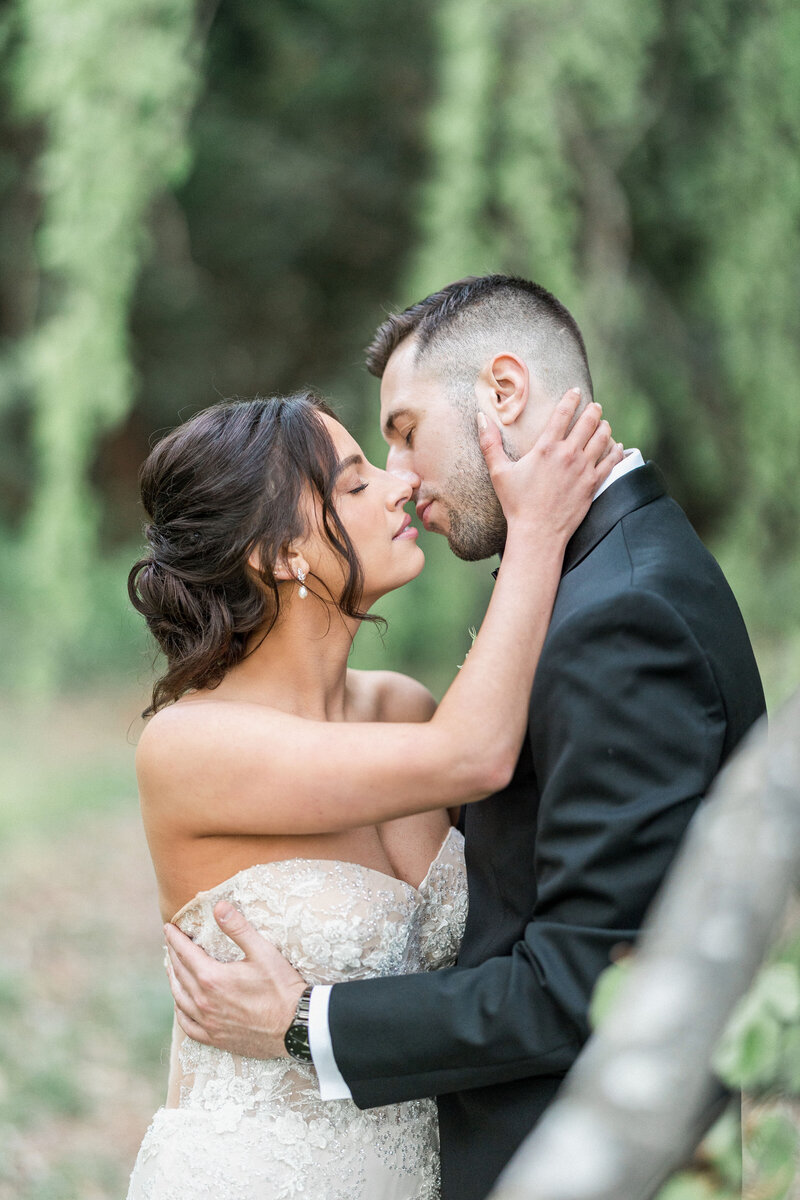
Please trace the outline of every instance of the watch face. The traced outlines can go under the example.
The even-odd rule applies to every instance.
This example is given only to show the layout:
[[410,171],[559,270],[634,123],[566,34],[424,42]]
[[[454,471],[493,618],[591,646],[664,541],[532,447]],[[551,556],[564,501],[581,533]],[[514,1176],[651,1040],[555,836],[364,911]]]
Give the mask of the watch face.
[[285,1046],[291,1057],[299,1061],[310,1063],[312,1059],[309,1042],[307,1025],[300,1023],[291,1025],[285,1037]]

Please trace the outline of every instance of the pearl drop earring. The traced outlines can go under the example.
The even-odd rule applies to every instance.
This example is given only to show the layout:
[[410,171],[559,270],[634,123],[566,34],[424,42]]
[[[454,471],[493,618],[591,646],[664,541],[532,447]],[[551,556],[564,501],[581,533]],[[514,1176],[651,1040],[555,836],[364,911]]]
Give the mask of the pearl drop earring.
[[308,592],[304,582],[306,577],[305,572],[298,570],[297,575],[297,579],[300,585],[298,591],[299,599],[306,599]]

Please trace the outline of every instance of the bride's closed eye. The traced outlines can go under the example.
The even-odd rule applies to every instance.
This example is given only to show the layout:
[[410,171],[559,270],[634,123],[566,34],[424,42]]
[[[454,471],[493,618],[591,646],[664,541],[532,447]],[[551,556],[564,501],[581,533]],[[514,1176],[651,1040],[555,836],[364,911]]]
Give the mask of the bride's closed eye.
[[348,490],[348,494],[356,494],[365,490],[369,486],[364,481],[357,486],[353,488]]

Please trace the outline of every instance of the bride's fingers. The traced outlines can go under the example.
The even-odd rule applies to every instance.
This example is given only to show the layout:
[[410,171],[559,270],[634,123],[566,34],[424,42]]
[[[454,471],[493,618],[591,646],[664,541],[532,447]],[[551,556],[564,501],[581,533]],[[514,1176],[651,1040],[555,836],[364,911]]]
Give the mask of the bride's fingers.
[[586,406],[565,438],[566,446],[575,453],[583,452],[599,427],[602,417],[602,407],[596,402],[591,402]]
[[479,446],[483,455],[491,478],[495,480],[502,469],[508,465],[509,461],[504,449],[500,432],[497,426],[487,418],[483,411],[478,411],[477,416]]
[[555,442],[562,441],[567,435],[581,400],[581,389],[577,387],[568,390],[557,403],[546,424],[539,440],[545,440]]
[[586,459],[594,465],[598,463],[618,445],[612,440],[610,423],[606,420],[601,420],[592,436],[586,441],[583,451]]
[[595,481],[598,485],[606,480],[614,469],[624,459],[623,445],[600,435],[602,431],[598,431],[598,437],[592,440],[587,447],[587,451],[591,454],[590,461],[594,460]]

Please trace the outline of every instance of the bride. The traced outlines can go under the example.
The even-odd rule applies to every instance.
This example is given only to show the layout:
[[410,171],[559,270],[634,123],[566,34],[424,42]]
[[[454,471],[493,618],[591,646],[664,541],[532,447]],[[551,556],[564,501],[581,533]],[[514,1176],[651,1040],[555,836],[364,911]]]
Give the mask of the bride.
[[[489,608],[469,657],[437,709],[425,687],[399,674],[348,670],[347,658],[355,632],[379,597],[417,577],[425,561],[406,511],[412,486],[372,465],[325,404],[311,394],[219,404],[201,413],[160,440],[142,467],[141,486],[150,551],[130,571],[129,594],[166,655],[167,671],[156,683],[136,758],[142,813],[158,882],[161,914],[222,961],[242,955],[213,919],[220,901],[234,903],[311,984],[435,969],[454,963],[467,912],[462,836],[450,823],[458,806],[490,796],[509,780],[523,739],[530,688],[559,580],[563,550],[620,455],[597,405],[590,404],[575,422],[579,393],[563,398],[535,447],[516,463],[506,459],[496,428],[479,417],[481,447],[507,521],[506,548]],[[145,1135],[130,1182],[129,1200],[284,1200],[432,1200],[439,1195],[436,1103],[423,1100],[361,1111],[349,1100],[322,1102],[306,1052],[266,1061],[231,1055],[188,1037],[175,1023],[167,1098]]]

